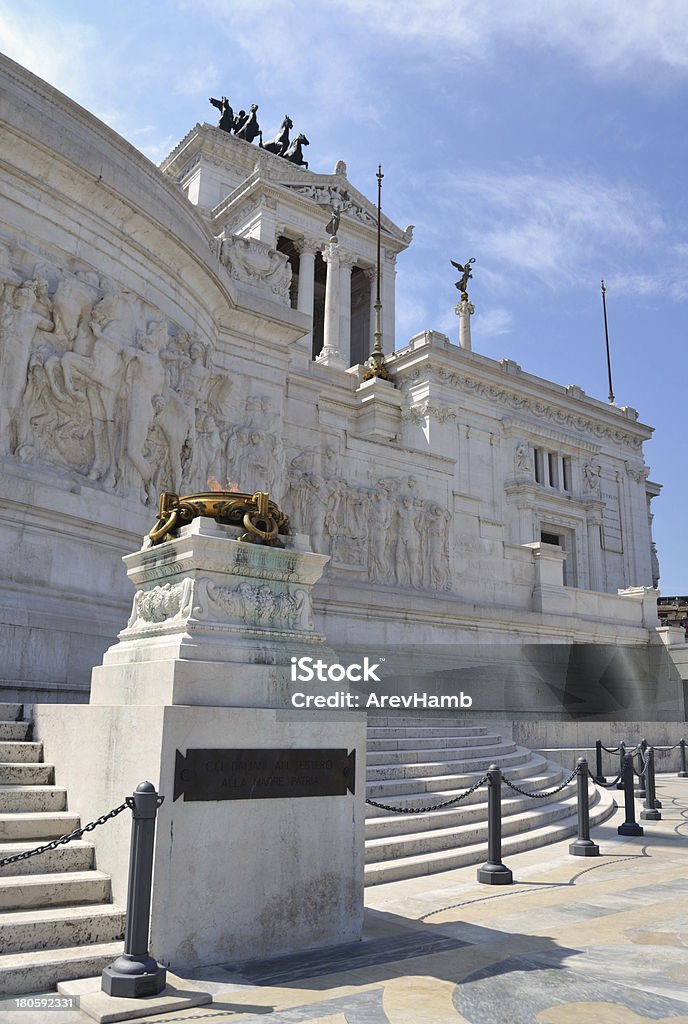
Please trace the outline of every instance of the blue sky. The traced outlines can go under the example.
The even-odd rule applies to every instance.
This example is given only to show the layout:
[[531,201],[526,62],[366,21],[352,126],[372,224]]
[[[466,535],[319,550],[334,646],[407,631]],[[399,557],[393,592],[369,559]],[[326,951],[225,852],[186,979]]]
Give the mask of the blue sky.
[[397,284],[397,345],[428,327],[456,336],[454,272],[448,261],[476,257],[472,286],[474,350],[495,358],[511,357],[529,371],[607,400],[600,278],[606,281],[616,404],[634,406],[657,433],[645,451],[652,478],[665,486],[654,505],[663,594],[688,594],[688,546],[683,539],[688,492],[683,460],[688,444],[678,413],[683,406],[688,304],[688,143],[685,125],[688,85],[688,2],[675,0],[318,0],[175,0],[109,4],[0,0],[0,49],[92,111],[157,163],[196,122],[217,120],[207,97],[226,93],[235,109],[257,102],[266,139],[274,136],[286,112],[311,141],[306,154],[312,169],[328,173],[344,158],[353,184],[374,199],[377,162],[384,169],[383,208],[399,225],[416,224],[414,244],[399,260]]

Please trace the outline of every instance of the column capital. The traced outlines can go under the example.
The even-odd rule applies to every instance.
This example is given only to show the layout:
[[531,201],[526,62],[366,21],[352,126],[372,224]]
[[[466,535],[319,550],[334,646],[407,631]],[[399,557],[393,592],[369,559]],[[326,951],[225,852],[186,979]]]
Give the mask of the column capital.
[[330,242],[321,248],[321,253],[323,261],[329,264],[339,265],[340,255],[341,250],[337,242]]
[[293,241],[294,246],[298,253],[304,255],[315,255],[319,250],[322,242],[312,237],[305,236]]
[[358,256],[349,250],[338,247],[338,257],[340,268],[351,270],[356,263]]

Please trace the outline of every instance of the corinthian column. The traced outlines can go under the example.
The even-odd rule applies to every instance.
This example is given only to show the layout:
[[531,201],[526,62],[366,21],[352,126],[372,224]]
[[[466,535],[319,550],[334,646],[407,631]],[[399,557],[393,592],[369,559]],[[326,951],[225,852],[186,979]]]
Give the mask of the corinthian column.
[[[297,309],[313,318],[314,306],[314,284],[315,256],[317,249],[317,243],[312,239],[305,238],[295,243],[299,256],[299,273],[297,303]],[[306,349],[310,357],[312,350],[313,338],[312,329],[298,343],[299,348]]]
[[463,299],[455,305],[455,311],[459,318],[459,344],[461,348],[471,351],[471,339],[470,318],[473,314],[475,310],[474,306],[467,298]]
[[345,366],[339,349],[340,313],[340,276],[339,247],[337,242],[331,242],[322,249],[322,256],[327,265],[326,289],[324,319],[324,344],[321,352],[317,357],[317,361],[328,365]]
[[342,357],[347,367],[351,364],[351,272],[356,259],[355,255],[340,249],[339,257],[340,275],[340,286],[339,303],[340,307],[339,324],[339,349]]

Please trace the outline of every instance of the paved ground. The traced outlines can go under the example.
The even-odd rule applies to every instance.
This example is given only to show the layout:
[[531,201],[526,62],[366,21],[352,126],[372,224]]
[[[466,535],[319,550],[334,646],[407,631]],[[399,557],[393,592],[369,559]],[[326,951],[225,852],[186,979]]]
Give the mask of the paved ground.
[[[657,792],[663,803],[661,823],[644,823],[645,836],[631,839],[616,836],[621,812],[592,832],[602,851],[599,858],[568,857],[568,842],[515,856],[508,861],[516,881],[512,886],[490,887],[475,883],[475,867],[368,889],[365,942],[330,951],[284,958],[245,969],[242,976],[217,968],[197,973],[198,988],[214,991],[214,1004],[146,1019],[177,1024],[186,1021],[202,1024],[409,1024],[643,1024],[688,1024],[688,781],[660,775]],[[87,1018],[77,1011],[41,1013],[7,1010],[0,1009],[1,1024],[85,1024]]]

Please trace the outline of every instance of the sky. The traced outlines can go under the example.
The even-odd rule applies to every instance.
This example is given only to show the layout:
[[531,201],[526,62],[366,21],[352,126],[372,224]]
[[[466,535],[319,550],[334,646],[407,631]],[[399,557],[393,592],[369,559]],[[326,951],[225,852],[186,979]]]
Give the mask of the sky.
[[415,224],[414,243],[398,260],[396,347],[423,329],[440,330],[457,341],[455,273],[449,262],[476,258],[469,296],[477,309],[472,322],[473,350],[496,359],[512,358],[525,370],[564,385],[575,384],[605,402],[608,391],[600,281],[605,278],[615,400],[619,406],[632,405],[656,432],[645,452],[651,479],[664,485],[653,507],[663,595],[688,594],[688,546],[681,537],[688,508],[688,475],[681,462],[688,446],[678,415],[685,402],[684,366],[688,296],[688,133],[685,128],[688,93],[688,3],[683,0],[344,0],[120,0],[115,4],[45,0],[0,0],[0,49],[98,116],[157,164],[196,122],[218,121],[207,97],[227,95],[235,110],[257,103],[265,139],[274,137],[286,112],[311,142],[305,154],[312,170],[328,173],[344,158],[352,185],[375,200],[377,163],[383,165],[383,209],[400,227]]

